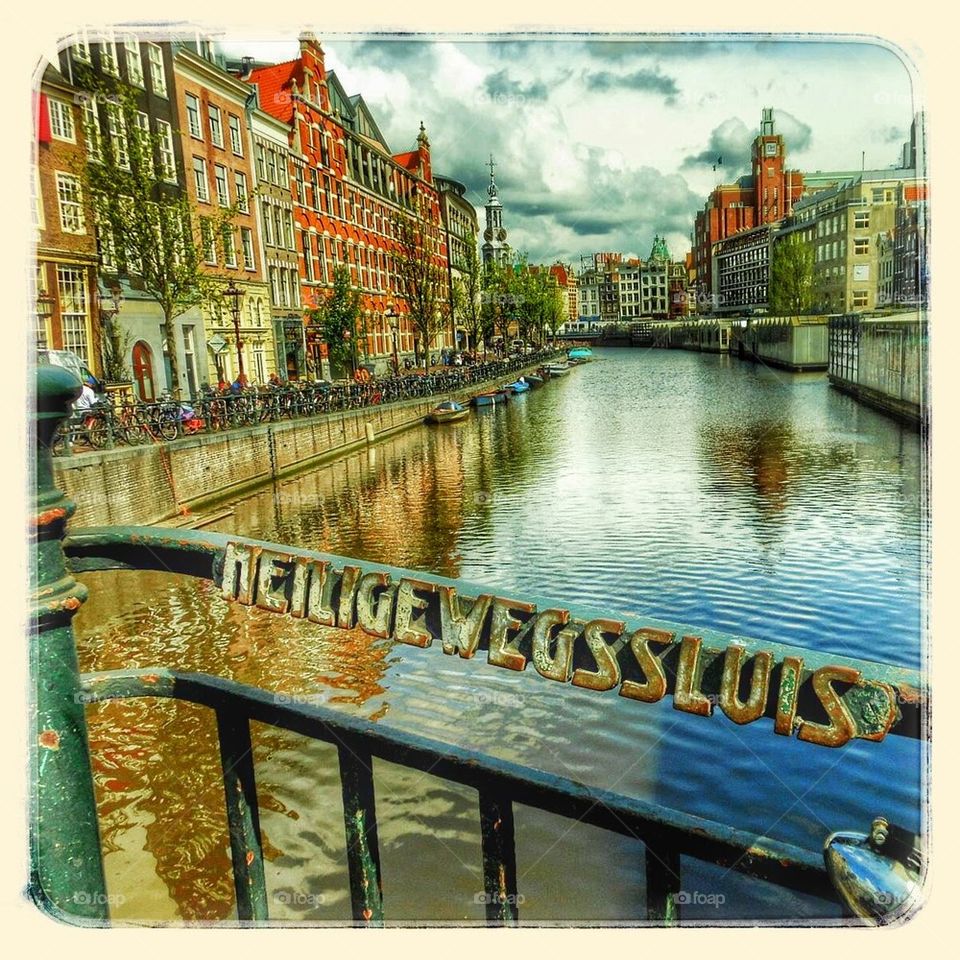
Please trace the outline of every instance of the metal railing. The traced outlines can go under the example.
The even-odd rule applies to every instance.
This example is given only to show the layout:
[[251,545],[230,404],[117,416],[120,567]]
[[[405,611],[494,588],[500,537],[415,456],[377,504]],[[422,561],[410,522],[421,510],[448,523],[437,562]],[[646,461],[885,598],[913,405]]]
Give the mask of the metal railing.
[[[223,534],[155,527],[88,529],[65,534],[72,506],[53,486],[48,445],[75,389],[68,375],[44,367],[40,372],[36,514],[37,573],[33,597],[34,646],[31,660],[36,702],[31,892],[38,902],[76,922],[107,923],[106,898],[84,714],[87,702],[135,697],[172,698],[202,705],[216,713],[238,919],[245,924],[269,920],[250,721],[267,724],[336,745],[338,751],[353,923],[366,926],[384,923],[373,757],[476,789],[487,923],[504,925],[519,920],[514,805],[522,804],[641,840],[645,844],[646,912],[648,923],[678,923],[682,855],[718,865],[806,894],[837,902],[820,854],[484,753],[425,738],[312,703],[290,703],[271,692],[210,675],[180,672],[162,667],[79,675],[70,619],[86,595],[72,574],[86,571],[151,569],[214,580],[225,599],[344,628],[358,627],[399,641],[429,647],[426,618],[432,616],[445,653],[467,658],[486,647],[490,664],[505,666],[501,658],[520,656],[520,635],[534,636],[531,660],[541,675],[556,680],[536,653],[538,616],[552,623],[617,625],[610,620],[553,608],[496,599],[479,591],[460,597],[458,581]],[[690,690],[691,677],[726,710],[738,710],[741,723],[774,715],[776,732],[791,735],[809,725],[811,742],[831,745],[826,733],[847,722],[847,735],[879,740],[887,734],[924,737],[923,711],[926,694],[917,672],[752,641],[706,633],[687,637],[664,653],[661,696],[671,692],[676,707],[704,714]],[[738,677],[741,664],[766,665],[768,681],[778,678],[779,692],[764,711],[739,701],[739,683],[726,679],[732,650]],[[799,719],[808,693],[825,676],[847,681],[839,704],[827,707],[827,726]],[[599,690],[600,659],[579,685]],[[392,598],[387,617],[394,633],[384,633],[383,598]],[[497,622],[505,642],[507,628],[518,631],[511,644],[496,641]],[[614,658],[633,648],[625,640],[609,648]],[[620,691],[641,701],[657,697]],[[73,894],[89,891],[79,906]]]

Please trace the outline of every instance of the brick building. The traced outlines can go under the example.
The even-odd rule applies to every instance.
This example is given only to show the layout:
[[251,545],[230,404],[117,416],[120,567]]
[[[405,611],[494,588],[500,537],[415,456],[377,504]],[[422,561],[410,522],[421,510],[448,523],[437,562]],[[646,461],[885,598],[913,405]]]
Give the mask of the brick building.
[[711,193],[703,209],[697,213],[694,227],[693,250],[698,288],[698,300],[703,304],[709,304],[714,285],[712,260],[715,246],[718,242],[741,231],[782,220],[792,212],[793,206],[804,192],[804,174],[786,167],[786,145],[783,136],[776,134],[772,108],[764,108],[760,132],[753,142],[751,153],[752,174],[738,178],[734,184],[718,185]]
[[926,238],[928,226],[929,208],[927,201],[927,187],[925,183],[902,183],[898,188],[895,218],[893,260],[893,300],[897,305],[915,307],[926,304],[928,296],[929,266],[927,258]]
[[37,264],[36,269],[37,318],[35,335],[38,349],[64,349],[74,351],[92,372],[101,376],[103,368],[101,352],[97,290],[97,250],[90,198],[86,196],[77,167],[84,162],[85,149],[81,110],[75,89],[56,68],[48,65],[43,74],[37,101],[38,139],[35,171]]
[[477,250],[477,236],[479,228],[476,208],[466,198],[466,186],[458,181],[438,175],[434,178],[439,194],[447,249],[451,298],[451,315],[453,326],[451,332],[458,349],[475,349],[477,344],[469,344],[467,332],[457,326],[453,308],[453,293],[455,281],[461,280],[468,263],[468,249]]
[[[269,290],[265,280],[256,210],[252,200],[254,176],[247,104],[250,88],[229,74],[215,59],[181,46],[174,56],[175,95],[179,118],[178,126],[187,176],[187,191],[199,221],[199,233],[204,251],[204,268],[208,276],[221,280],[224,290],[231,281],[244,292],[240,302],[239,345],[230,302],[223,298],[204,306],[203,328],[207,332],[202,342],[189,345],[203,350],[203,359],[199,358],[204,380],[232,382],[240,372],[241,354],[244,375],[252,382],[265,383],[276,368],[276,353]],[[216,228],[217,217],[230,208],[236,211],[230,225],[221,231]]]
[[[414,151],[393,155],[361,96],[348,96],[334,74],[326,71],[323,47],[311,33],[301,34],[299,57],[286,63],[253,67],[246,79],[258,87],[260,107],[286,126],[292,157],[291,182],[302,302],[306,309],[319,304],[332,286],[334,267],[347,266],[353,285],[361,291],[361,335],[358,339],[358,358],[383,371],[389,367],[393,340],[387,314],[394,309],[399,315],[398,348],[401,353],[420,353],[423,348],[436,350],[451,343],[449,330],[429,345],[419,344],[394,272],[391,254],[394,244],[394,218],[401,214],[422,215],[434,254],[447,272],[447,251],[443,234],[439,197],[432,176],[429,141],[422,127]],[[308,366],[320,371],[323,349],[318,332],[307,327]]]

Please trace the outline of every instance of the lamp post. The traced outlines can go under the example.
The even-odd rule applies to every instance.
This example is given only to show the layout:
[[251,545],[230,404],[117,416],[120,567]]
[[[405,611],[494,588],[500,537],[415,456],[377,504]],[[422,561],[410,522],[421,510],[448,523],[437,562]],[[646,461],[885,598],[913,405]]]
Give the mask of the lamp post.
[[393,364],[395,376],[399,373],[398,344],[398,332],[400,316],[395,309],[393,303],[388,303],[387,308],[384,315],[390,326],[392,333],[393,355]]
[[36,300],[36,309],[38,321],[37,338],[39,348],[47,349],[47,322],[53,313],[54,303],[54,298],[50,293],[44,290],[38,293]]
[[230,299],[230,309],[233,319],[237,351],[238,371],[238,379],[242,387],[246,385],[246,378],[243,361],[242,348],[243,344],[240,332],[240,316],[242,299],[245,291],[237,287],[232,278],[223,294]]
[[[115,285],[109,288],[109,293],[104,293],[98,289],[97,295],[98,309],[103,331],[101,338],[101,358],[104,378],[108,380],[121,380],[121,374],[120,367],[121,363],[119,342],[112,321],[120,311],[124,299],[119,285]],[[104,335],[109,341],[109,352],[104,350]]]

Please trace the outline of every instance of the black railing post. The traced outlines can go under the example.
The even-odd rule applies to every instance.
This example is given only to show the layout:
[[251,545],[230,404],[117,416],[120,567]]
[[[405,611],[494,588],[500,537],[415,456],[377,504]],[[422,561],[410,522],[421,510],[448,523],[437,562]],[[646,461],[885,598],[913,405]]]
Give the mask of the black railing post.
[[345,834],[353,919],[365,925],[380,926],[383,922],[382,890],[371,754],[360,744],[343,742],[338,747],[345,829]]
[[74,580],[66,566],[61,542],[75,505],[54,487],[50,446],[57,427],[67,416],[71,402],[79,396],[81,388],[76,376],[61,367],[41,366],[37,372],[37,436],[36,481],[31,542],[33,550],[30,663],[34,720],[31,750],[31,894],[39,906],[57,916],[98,921],[107,920],[107,901],[85,717],[72,624],[72,616],[88,596],[85,588]]
[[479,792],[479,799],[486,919],[493,923],[516,923],[519,918],[513,808],[511,798],[499,791],[481,788]]
[[647,915],[647,920],[666,926],[676,926],[680,920],[680,857],[675,851],[647,842],[645,855]]

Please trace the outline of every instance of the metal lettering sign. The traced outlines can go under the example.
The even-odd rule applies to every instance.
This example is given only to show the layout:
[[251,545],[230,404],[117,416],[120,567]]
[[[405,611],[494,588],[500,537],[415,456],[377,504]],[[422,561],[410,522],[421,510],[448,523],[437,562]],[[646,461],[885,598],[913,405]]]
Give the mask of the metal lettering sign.
[[463,597],[453,585],[344,564],[339,570],[332,562],[232,539],[225,546],[220,584],[222,598],[332,628],[360,629],[372,636],[423,648],[439,647],[445,655],[468,659],[485,650],[490,665],[522,672],[530,662],[542,678],[599,692],[617,690],[621,697],[652,704],[671,694],[675,709],[710,718],[717,706],[736,725],[772,717],[774,733],[822,746],[841,747],[853,738],[880,741],[890,732],[919,736],[919,690],[903,680],[910,671],[754,641],[716,642],[699,635],[643,625],[629,628],[623,620],[604,618],[583,619],[560,607],[538,608],[533,603],[486,594]]

